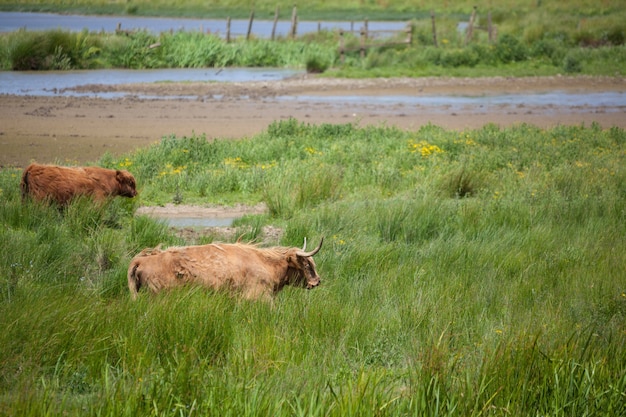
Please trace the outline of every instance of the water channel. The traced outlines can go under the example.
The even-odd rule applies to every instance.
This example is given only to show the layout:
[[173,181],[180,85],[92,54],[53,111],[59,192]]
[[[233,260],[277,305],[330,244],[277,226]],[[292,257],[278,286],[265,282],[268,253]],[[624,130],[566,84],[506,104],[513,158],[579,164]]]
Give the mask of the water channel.
[[0,94],[44,96],[86,96],[104,98],[116,98],[126,95],[126,93],[82,93],[71,90],[77,87],[93,84],[115,85],[120,84],[168,82],[241,82],[281,80],[304,72],[299,70],[272,68],[193,68],[191,69],[173,69],[131,70],[125,69],[103,70],[40,71],[0,71]]
[[[157,33],[172,31],[197,31],[208,32],[222,36],[227,33],[226,19],[204,19],[116,16],[98,16],[64,15],[48,13],[0,12],[0,32],[11,32],[23,29],[34,31],[61,29],[72,31],[80,31],[84,30],[93,31],[114,32],[119,24],[122,30],[146,30],[150,32]],[[330,30],[341,29],[345,30],[360,29],[362,22],[340,21],[324,21],[320,22],[306,21],[298,21],[297,28],[298,34],[315,32],[319,30]],[[255,37],[266,38],[271,37],[274,25],[273,20],[254,19],[251,32]],[[402,30],[407,22],[378,21],[367,22],[369,30]],[[244,36],[248,31],[249,19],[232,19],[230,28],[232,36]],[[287,36],[291,28],[290,16],[277,21],[275,36]]]

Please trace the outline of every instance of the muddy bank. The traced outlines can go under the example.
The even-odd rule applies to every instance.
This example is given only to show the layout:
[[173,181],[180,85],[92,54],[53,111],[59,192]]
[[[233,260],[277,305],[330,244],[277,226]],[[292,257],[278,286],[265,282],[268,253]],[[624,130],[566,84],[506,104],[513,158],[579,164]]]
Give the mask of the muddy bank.
[[[382,124],[412,130],[429,123],[456,130],[479,128],[490,122],[505,127],[523,122],[544,127],[598,123],[604,127],[626,127],[626,103],[617,110],[598,107],[543,106],[539,104],[511,106],[491,106],[488,111],[470,106],[451,109],[422,106],[391,105],[383,108],[362,103],[336,105],[325,102],[288,101],[276,99],[281,96],[382,96],[457,95],[472,96],[557,91],[583,92],[626,91],[626,79],[619,77],[438,78],[413,78],[349,80],[303,76],[285,80],[238,83],[165,83],[104,86],[94,85],[80,87],[81,92],[123,91],[131,93],[124,98],[106,99],[86,97],[49,96],[45,97],[0,95],[0,167],[23,167],[30,162],[78,164],[96,160],[106,153],[120,155],[159,141],[163,136],[174,135],[179,136],[204,135],[209,139],[217,138],[230,139],[250,137],[263,131],[274,121],[294,118],[307,123],[354,123],[359,126]],[[195,99],[179,98],[192,95]],[[140,96],[156,97],[148,99]]]

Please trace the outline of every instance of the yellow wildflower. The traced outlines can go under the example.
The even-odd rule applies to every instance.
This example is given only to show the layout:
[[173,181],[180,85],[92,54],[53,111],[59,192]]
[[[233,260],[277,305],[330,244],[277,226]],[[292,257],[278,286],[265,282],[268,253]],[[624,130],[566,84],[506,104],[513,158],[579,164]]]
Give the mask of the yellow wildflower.
[[319,151],[312,147],[307,147],[306,146],[305,151],[311,155],[322,155],[324,154],[320,151]]
[[248,164],[241,159],[243,158],[239,157],[232,158],[228,157],[230,158],[225,158],[224,163],[225,165],[233,167],[233,168],[244,169],[248,167]]
[[433,154],[438,153],[443,153],[444,151],[436,145],[430,144],[426,141],[414,142],[411,140],[409,143],[409,151],[412,153],[420,153],[422,157],[427,157]]

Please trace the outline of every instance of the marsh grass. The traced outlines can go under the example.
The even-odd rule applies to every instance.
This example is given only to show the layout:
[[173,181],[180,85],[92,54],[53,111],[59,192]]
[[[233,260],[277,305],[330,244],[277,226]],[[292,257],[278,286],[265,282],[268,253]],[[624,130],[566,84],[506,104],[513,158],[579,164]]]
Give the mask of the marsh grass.
[[[381,126],[309,125],[291,119],[274,123],[253,139],[208,141],[203,137],[166,137],[159,143],[118,159],[108,155],[99,164],[130,169],[140,184],[139,201],[120,199],[102,207],[81,199],[64,211],[19,199],[19,170],[0,170],[0,325],[0,413],[12,415],[187,415],[216,413],[222,415],[620,415],[625,413],[626,371],[623,348],[626,342],[626,186],[626,134],[622,129],[591,126],[560,126],[545,130],[526,124],[503,129],[495,125],[456,133],[429,124],[414,132]],[[126,270],[131,257],[146,246],[185,244],[161,223],[132,213],[137,205],[167,202],[178,189],[188,201],[203,203],[266,202],[271,213],[242,219],[237,225],[251,241],[267,223],[285,228],[280,244],[300,246],[305,235],[312,246],[324,235],[325,243],[316,260],[323,284],[312,291],[285,288],[273,303],[242,301],[224,294],[186,288],[131,302],[126,285]]]
[[[430,19],[419,14],[408,17],[414,36],[411,46],[383,46],[393,38],[380,40],[380,46],[368,48],[364,58],[359,51],[360,39],[359,34],[348,34],[342,39],[349,50],[340,60],[339,51],[339,33],[331,30],[302,34],[294,39],[281,37],[275,40],[238,37],[227,43],[220,35],[200,31],[151,33],[142,30],[124,34],[52,30],[40,32],[21,30],[0,36],[0,68],[7,70],[59,70],[105,68],[126,68],[135,69],[160,68],[283,67],[304,69],[312,73],[327,73],[342,77],[441,76],[480,76],[507,75],[516,76],[569,74],[624,75],[626,27],[623,22],[626,12],[620,5],[608,4],[605,10],[589,10],[584,18],[567,10],[552,11],[538,7],[533,11],[493,13],[498,29],[498,39],[488,40],[486,32],[477,30],[474,39],[467,44],[464,32],[458,30],[458,23],[469,17],[445,7],[438,16],[437,30],[438,46],[434,46]],[[395,13],[402,17],[405,13],[400,7]],[[345,12],[348,20],[353,20],[355,15]],[[521,6],[510,5],[514,11]]]

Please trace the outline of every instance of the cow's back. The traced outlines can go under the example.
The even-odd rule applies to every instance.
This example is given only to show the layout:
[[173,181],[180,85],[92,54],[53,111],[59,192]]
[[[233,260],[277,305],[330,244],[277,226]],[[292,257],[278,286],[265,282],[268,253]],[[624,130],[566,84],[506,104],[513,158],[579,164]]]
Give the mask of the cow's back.
[[135,179],[128,171],[119,171],[97,167],[67,167],[52,165],[44,165],[33,163],[24,170],[21,183],[22,198],[30,196],[39,201],[48,200],[54,201],[61,205],[66,205],[73,197],[82,196],[92,197],[98,200],[103,200],[110,196],[118,196],[132,197],[136,196]]
[[256,298],[273,292],[278,283],[279,275],[285,273],[286,269],[278,260],[268,260],[263,251],[252,245],[226,244],[210,244],[198,246],[174,247],[163,250],[151,250],[143,251],[132,260],[128,272],[129,289],[134,298],[141,287],[148,287],[152,293],[165,288],[194,284],[217,290],[222,289],[243,293],[246,298]]
[[78,194],[89,194],[89,191],[92,187],[91,181],[86,177],[83,168],[73,168],[49,165],[42,165],[34,163],[26,168],[22,176],[21,188],[23,197],[30,196],[40,201],[47,200],[52,200],[60,204],[65,204]]

